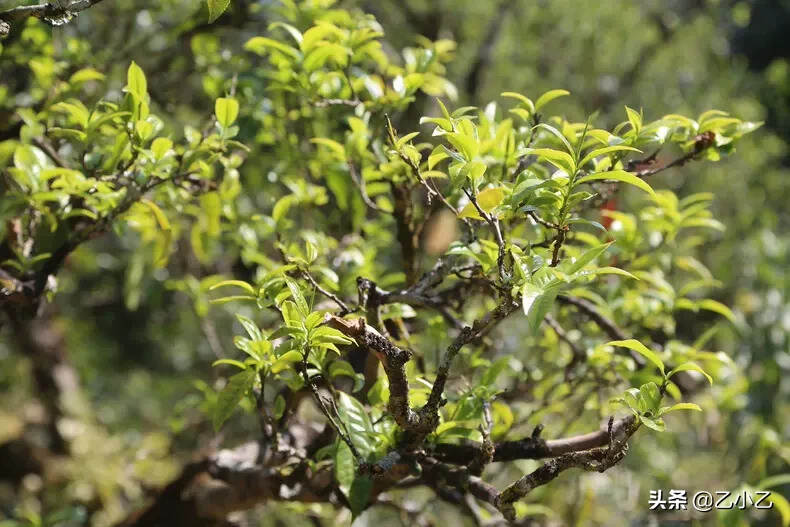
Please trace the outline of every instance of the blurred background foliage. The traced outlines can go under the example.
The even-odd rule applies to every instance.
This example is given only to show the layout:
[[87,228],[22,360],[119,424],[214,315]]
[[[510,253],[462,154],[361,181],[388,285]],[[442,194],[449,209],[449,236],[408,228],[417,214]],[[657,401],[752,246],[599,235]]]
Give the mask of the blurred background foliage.
[[[714,298],[734,308],[736,324],[719,323],[706,348],[728,354],[740,372],[696,396],[705,413],[670,417],[670,433],[639,436],[623,465],[605,474],[566,475],[531,494],[527,510],[535,519],[558,525],[672,525],[673,516],[647,512],[648,489],[732,490],[790,470],[790,308],[788,276],[790,176],[788,144],[790,140],[790,3],[777,1],[671,0],[580,2],[573,0],[347,1],[334,6],[371,13],[384,28],[387,55],[417,44],[421,36],[441,43],[450,86],[437,86],[437,92],[456,97],[453,106],[486,104],[504,90],[532,94],[563,87],[574,95],[557,101],[555,111],[580,122],[595,113],[601,128],[623,121],[623,105],[645,109],[647,120],[672,112],[693,115],[718,107],[746,120],[767,122],[761,130],[742,139],[737,155],[717,163],[697,163],[658,175],[652,186],[672,189],[681,196],[704,191],[714,192],[713,212],[728,228],[704,247],[703,260],[722,285]],[[32,476],[17,482],[11,473],[0,473],[0,525],[111,525],[136,508],[147,492],[169,481],[192,452],[215,438],[204,409],[218,375],[210,366],[237,333],[231,311],[209,306],[207,289],[216,274],[250,278],[256,254],[236,254],[203,224],[201,233],[180,239],[167,268],[152,266],[149,247],[134,230],[125,228],[86,244],[71,256],[62,274],[49,321],[79,376],[82,390],[68,405],[60,434],[77,441],[54,486]],[[82,12],[71,24],[55,29],[33,19],[0,44],[0,141],[17,136],[24,117],[18,111],[51,98],[56,82],[87,66],[107,76],[79,87],[79,98],[87,104],[122,86],[132,59],[146,72],[152,105],[174,139],[184,134],[183,124],[204,122],[215,101],[234,85],[242,99],[264,88],[250,56],[241,51],[246,40],[261,33],[287,2],[233,0],[227,13],[209,25],[205,4],[189,0],[111,1]],[[240,135],[255,151],[238,170],[247,194],[238,198],[245,219],[276,201],[266,186],[279,176],[258,170],[282,152],[269,131],[277,117],[264,104],[243,110]],[[0,339],[0,443],[11,440],[40,413],[30,379],[33,364],[19,353],[7,327]],[[303,525],[313,517],[332,525],[335,512],[328,506],[271,504],[245,515],[249,525]],[[450,507],[431,500],[431,493],[409,491],[410,509],[432,523],[470,524]],[[736,511],[707,515],[698,525],[778,525],[778,513]],[[399,131],[417,130],[419,116],[438,113],[433,98],[420,94],[413,105],[394,116]],[[715,318],[702,315],[679,321],[678,333],[693,342]],[[412,520],[377,506],[358,521],[409,525]],[[243,222],[235,236],[259,241],[274,235],[273,228]],[[304,22],[334,2],[314,0],[302,3]],[[254,423],[238,421],[225,433],[238,438],[254,432]],[[186,210],[198,223],[210,221],[198,210]],[[525,460],[519,468],[527,471],[537,465]],[[787,496],[790,484],[776,489]],[[0,9],[18,5],[4,0]],[[340,213],[332,221],[350,221]]]

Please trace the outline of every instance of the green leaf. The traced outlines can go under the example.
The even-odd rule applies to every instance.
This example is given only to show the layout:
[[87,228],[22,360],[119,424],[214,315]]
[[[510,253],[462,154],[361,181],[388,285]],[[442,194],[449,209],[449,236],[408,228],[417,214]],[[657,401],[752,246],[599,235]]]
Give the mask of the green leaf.
[[254,382],[256,374],[254,370],[245,370],[233,376],[229,379],[228,383],[219,394],[214,411],[213,420],[213,425],[216,432],[221,426],[233,413],[244,395],[252,386]]
[[353,442],[360,452],[361,456],[366,456],[373,451],[373,447],[371,434],[374,430],[367,411],[359,401],[350,395],[343,392],[338,392],[337,396],[338,408],[340,417],[349,431]]
[[50,127],[47,131],[47,135],[58,138],[63,138],[73,140],[78,142],[83,143],[87,140],[87,134],[84,132],[78,130],[65,128],[55,127]]
[[285,324],[289,326],[301,329],[302,323],[302,316],[299,311],[299,310],[294,302],[290,300],[286,300],[279,304]]
[[442,118],[422,117],[419,122],[419,124],[423,124],[427,123],[431,124],[435,124],[443,130],[447,132],[453,132],[452,122],[450,120]]
[[268,29],[271,30],[277,28],[283,28],[293,37],[295,41],[300,45],[303,40],[303,34],[297,29],[293,26],[289,24],[282,22],[277,21],[269,24]]
[[348,445],[343,441],[338,438],[335,451],[334,466],[335,478],[341,491],[348,496],[355,477],[355,468],[353,455]]
[[151,147],[151,151],[154,157],[157,161],[163,159],[168,152],[172,149],[174,143],[170,139],[162,137],[158,137],[152,142]]
[[640,414],[639,418],[642,423],[649,428],[650,428],[659,432],[663,432],[666,428],[663,420],[659,418],[652,418],[641,415]]
[[131,93],[140,101],[144,101],[147,91],[147,81],[143,70],[133,61],[132,61],[127,71],[127,90]]
[[106,76],[93,68],[82,68],[70,76],[69,82],[73,84],[77,84],[93,80],[103,80]]
[[236,318],[242,325],[249,336],[253,341],[260,340],[263,338],[262,334],[260,330],[256,324],[250,319],[240,314],[236,314]]
[[440,146],[435,148],[429,156],[428,159],[428,169],[431,170],[440,162],[445,159],[449,157],[449,154]]
[[725,305],[717,301],[710,299],[706,299],[698,302],[697,304],[699,308],[718,313],[722,315],[734,324],[736,320],[734,313]]
[[207,0],[207,4],[209,13],[209,23],[213,22],[226,11],[230,4],[230,0]]
[[253,295],[255,295],[256,291],[253,286],[246,282],[238,280],[224,280],[211,286],[208,290],[212,291],[218,288],[230,286],[239,287],[243,289]]
[[657,367],[661,372],[663,377],[665,370],[664,362],[659,358],[657,354],[649,349],[636,339],[629,339],[628,340],[612,341],[608,342],[607,345],[624,347],[632,350],[643,356]]
[[539,156],[549,161],[554,165],[570,174],[576,171],[575,170],[576,166],[572,156],[566,152],[548,148],[529,148],[524,150],[524,154]]
[[522,308],[525,315],[528,315],[536,299],[543,293],[543,289],[534,284],[527,282],[522,287]]
[[687,410],[702,411],[701,407],[694,403],[685,402],[681,402],[668,407],[661,408],[660,415],[663,415],[674,411],[683,410]]
[[438,98],[436,98],[436,101],[440,107],[442,113],[445,119],[449,121],[451,120],[451,116],[443,102]]
[[349,491],[348,497],[353,519],[363,512],[369,501],[373,485],[372,479],[368,476],[363,476],[362,475],[354,478]]
[[478,194],[476,199],[480,208],[486,212],[489,212],[501,203],[504,198],[504,192],[502,188],[496,187],[498,188],[489,188],[485,189]]
[[415,137],[419,135],[419,132],[412,132],[398,139],[395,144],[395,148],[398,149]]
[[264,37],[254,37],[245,43],[244,48],[259,55],[264,55],[267,50],[274,49],[296,60],[301,59],[301,54],[297,49],[272,39]]
[[235,121],[239,112],[239,104],[237,100],[233,98],[226,98],[222,97],[215,100],[215,114],[218,122],[224,128],[230,127]]
[[300,289],[297,283],[293,280],[289,278],[285,278],[285,282],[298,309],[302,317],[306,317],[310,313],[310,309],[305,298]]
[[540,109],[551,101],[555,99],[560,97],[569,95],[571,93],[569,91],[562,89],[555,89],[547,92],[540,96],[535,102],[535,111],[539,111]]
[[588,264],[594,260],[609,248],[609,247],[613,242],[607,243],[590,248],[577,258],[573,263],[569,265],[566,271],[569,274],[573,274],[581,270]]
[[329,374],[330,378],[334,378],[338,376],[345,376],[353,378],[356,378],[356,373],[354,370],[352,365],[348,362],[343,360],[338,359],[331,362],[329,369]]
[[544,123],[540,123],[534,127],[537,128],[544,129],[556,137],[562,142],[566,149],[569,154],[573,154],[574,150],[567,138],[557,129],[554,127]]
[[654,190],[642,179],[630,173],[623,170],[614,170],[610,171],[600,172],[588,175],[576,180],[575,184],[580,184],[598,180],[615,180],[633,185],[649,193],[651,196],[656,197]]
[[278,393],[274,401],[273,415],[275,419],[279,419],[283,416],[285,409],[286,405],[284,397]]
[[641,280],[636,276],[629,272],[619,268],[608,266],[604,267],[598,268],[592,271],[592,274],[598,275],[601,274],[613,274],[627,277],[636,280]]
[[367,396],[369,404],[374,405],[379,405],[387,402],[389,398],[389,383],[387,377],[380,375],[368,392]]
[[624,392],[622,401],[633,411],[635,415],[639,415],[639,407],[638,398],[640,393],[637,388],[630,388]]
[[345,147],[338,142],[331,139],[318,137],[310,139],[311,143],[322,145],[328,147],[336,156],[340,160],[345,160],[346,156]]
[[247,365],[237,360],[231,359],[218,359],[212,363],[212,366],[222,365],[223,364],[232,365],[237,367],[243,370],[247,370]]
[[312,50],[305,58],[302,64],[305,71],[312,72],[322,67],[331,59],[336,64],[344,67],[348,59],[349,50],[343,46],[335,43],[324,42],[319,46]]
[[635,135],[638,135],[641,130],[642,124],[642,117],[641,113],[634,110],[626,106],[625,108],[628,118],[628,119],[632,126]]
[[520,101],[526,108],[529,112],[531,114],[535,112],[535,106],[533,102],[527,97],[521,94],[514,92],[502,92],[500,95],[503,97],[516,99]]
[[697,364],[693,362],[686,362],[679,365],[673,369],[667,374],[667,378],[671,378],[675,374],[681,371],[696,371],[702,374],[708,381],[712,386],[713,382],[712,377],[707,373]]
[[464,207],[458,214],[458,218],[461,219],[467,218],[479,220],[485,220],[479,213],[479,212],[472,202],[468,202]]
[[545,316],[551,308],[562,287],[562,284],[556,284],[543,289],[527,282],[522,289],[522,295],[523,309],[527,317],[528,325],[532,334],[537,334],[539,328]]
[[78,102],[64,102],[66,101],[52,105],[51,110],[65,113],[83,129],[87,128],[90,116],[90,112],[85,106]]
[[491,405],[492,420],[494,425],[490,434],[495,438],[500,438],[506,434],[513,424],[515,418],[512,411],[508,405],[498,401],[494,401]]
[[327,326],[322,326],[317,328],[310,333],[311,343],[315,344],[322,343],[329,343],[345,345],[354,343],[353,339],[347,336],[338,330]]
[[767,489],[771,488],[790,484],[790,473],[786,473],[784,474],[780,474],[766,478],[762,480],[754,486],[760,489]]
[[257,301],[257,296],[241,295],[230,295],[232,296],[223,297],[215,299],[210,300],[210,304],[222,304],[234,301],[253,301],[253,302]]
[[[172,236],[172,230],[169,222],[167,218],[160,208],[153,202],[147,199],[142,199],[139,201],[149,207],[153,212],[158,225],[165,235],[164,247],[169,248]],[[165,250],[157,262],[161,263],[167,259],[167,250]]]
[[295,350],[290,350],[278,358],[272,365],[271,369],[272,373],[279,373],[284,370],[290,367],[291,364],[298,362],[303,360],[303,355],[299,351]]
[[790,526],[790,502],[783,496],[777,492],[773,491],[767,499],[773,503],[774,507],[779,513],[782,523],[782,527],[786,527]]
[[656,383],[651,381],[642,385],[639,390],[638,400],[642,403],[639,405],[641,412],[651,412],[653,416],[656,416],[659,410],[659,406],[662,398],[661,393]]
[[579,164],[580,167],[582,167],[595,158],[600,156],[614,152],[621,151],[627,151],[642,152],[635,148],[629,146],[623,145],[615,145],[613,146],[609,146],[597,149],[591,151],[583,158]]
[[446,136],[447,140],[455,147],[457,151],[461,153],[466,161],[472,161],[479,151],[479,146],[475,139],[459,132],[455,132],[453,133],[447,133]]

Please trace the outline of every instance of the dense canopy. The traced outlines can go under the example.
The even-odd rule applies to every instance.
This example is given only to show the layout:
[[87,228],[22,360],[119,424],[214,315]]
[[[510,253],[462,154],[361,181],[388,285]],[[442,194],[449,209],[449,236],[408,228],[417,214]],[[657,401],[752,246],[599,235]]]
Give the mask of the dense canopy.
[[[788,238],[790,66],[784,49],[790,9],[761,1],[579,2],[280,0],[60,0],[44,3],[5,0],[0,6],[0,526],[423,525],[649,525],[683,521],[695,525],[790,525],[790,487]],[[731,492],[719,510],[701,511],[689,501],[696,492]],[[687,507],[659,506],[655,492],[687,491]],[[740,495],[763,499],[772,506],[725,507]]]

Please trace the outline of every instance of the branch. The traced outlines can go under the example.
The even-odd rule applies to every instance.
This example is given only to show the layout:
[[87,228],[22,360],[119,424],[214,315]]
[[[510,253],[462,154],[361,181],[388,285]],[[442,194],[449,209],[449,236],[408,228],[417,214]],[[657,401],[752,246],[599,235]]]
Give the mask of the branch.
[[[632,417],[625,420],[625,425],[616,431],[610,418],[609,429],[602,433],[606,435],[608,443],[607,448],[594,448],[589,450],[571,451],[548,461],[531,473],[526,475],[509,486],[498,495],[495,505],[508,521],[512,522],[516,519],[515,510],[513,503],[524,497],[537,487],[547,484],[558,476],[561,472],[570,468],[581,468],[585,470],[603,472],[623,459],[628,449],[627,441],[639,427],[639,422]],[[588,440],[575,441],[574,446],[584,445]]]
[[230,524],[224,523],[225,516],[232,512],[248,509],[269,500],[284,500],[307,502],[329,502],[334,486],[330,467],[313,470],[297,456],[294,460],[295,451],[290,453],[290,460],[281,465],[272,462],[283,461],[275,459],[263,464],[256,464],[259,453],[258,444],[254,442],[244,444],[234,449],[227,449],[191,462],[183,468],[181,475],[159,492],[152,504],[128,517],[117,527],[167,527],[171,525],[189,525],[195,527],[213,527]]
[[560,340],[564,341],[571,348],[572,354],[571,360],[565,367],[565,374],[566,378],[569,376],[575,365],[583,360],[585,356],[585,351],[576,342],[572,340],[556,319],[552,315],[548,314],[544,317],[544,319],[548,326],[553,330]]
[[418,163],[414,161],[397,147],[397,132],[393,127],[389,117],[386,115],[388,138],[392,147],[399,157],[410,169],[412,173],[419,183],[427,190],[428,196],[428,203],[434,197],[438,197],[441,202],[458,217],[458,211],[447,199],[442,193],[431,187],[423,177]]
[[348,159],[347,165],[351,179],[358,188],[363,201],[368,207],[377,212],[384,212],[370,197],[367,192],[365,179],[358,172],[352,160]]
[[[327,406],[316,385],[310,377],[308,371],[308,362],[309,348],[307,348],[303,356],[302,365],[302,375],[305,383],[310,389],[314,399],[320,410],[336,433],[339,438],[346,444],[356,460],[359,462],[362,458],[350,438],[350,434],[342,421],[339,424],[335,419]],[[334,407],[334,401],[332,398],[332,403]]]
[[77,372],[70,362],[64,335],[53,321],[51,311],[47,310],[38,317],[32,320],[12,308],[5,311],[10,323],[13,342],[21,353],[30,358],[35,393],[45,411],[43,423],[46,427],[47,436],[47,448],[55,454],[62,455],[67,454],[69,450],[68,442],[59,429],[57,424],[65,417],[72,417],[69,410],[73,411],[75,402],[80,400],[79,378]]
[[355,339],[360,346],[374,353],[381,363],[389,382],[390,396],[387,407],[398,425],[406,431],[425,431],[426,434],[433,430],[423,417],[412,409],[409,402],[409,386],[404,364],[412,358],[412,352],[397,347],[361,318],[352,322],[327,313],[325,321],[328,325]]
[[[556,298],[562,303],[575,306],[586,315],[602,329],[608,336],[612,340],[628,340],[629,338],[623,330],[613,321],[601,313],[596,306],[586,299],[562,295]],[[688,395],[694,392],[700,384],[700,383],[690,377],[687,372],[679,372],[673,379],[683,394]],[[632,350],[629,350],[629,355],[639,367],[645,366],[646,362],[644,358]]]
[[643,160],[633,160],[628,163],[628,170],[633,171],[638,177],[645,178],[659,173],[670,168],[682,166],[694,159],[700,154],[715,144],[715,134],[711,130],[698,135],[694,139],[694,148],[687,153],[675,159],[668,164],[655,166],[654,158],[655,154]]
[[300,272],[305,279],[320,293],[334,302],[340,309],[340,315],[343,316],[351,312],[351,309],[336,295],[330,292],[318,284],[314,277],[305,269],[299,269]]
[[575,306],[592,320],[608,335],[611,340],[627,340],[628,337],[623,330],[618,327],[615,323],[600,312],[596,306],[586,299],[562,295],[557,296],[560,303]]
[[28,17],[32,16],[46,21],[53,25],[61,25],[69,21],[74,15],[95,5],[103,0],[76,0],[65,6],[49,3],[26,6],[21,6],[13,8],[0,12],[0,36],[4,36],[10,33],[10,24],[18,22]]
[[484,211],[479,205],[475,195],[463,188],[464,192],[479,214],[491,227],[494,232],[496,241],[498,248],[498,254],[497,263],[499,276],[502,281],[506,280],[505,261],[505,243],[501,231],[498,219],[494,216]]
[[448,376],[451,363],[462,347],[486,333],[502,320],[519,308],[520,304],[512,300],[508,300],[487,313],[483,318],[475,321],[471,327],[467,326],[462,329],[460,333],[449,346],[441,360],[433,387],[427,402],[423,409],[428,414],[432,415],[438,423],[438,410],[441,404],[441,399]]
[[[561,295],[556,298],[562,303],[575,306],[583,313],[589,317],[599,328],[605,332],[611,340],[627,340],[629,338],[623,330],[616,325],[616,323],[601,313],[596,306],[586,299]],[[629,350],[629,354],[639,367],[643,367],[646,363],[644,358],[633,350]]]
[[360,277],[357,280],[361,292],[365,290],[366,302],[361,302],[367,311],[367,319],[374,327],[380,326],[377,306],[394,303],[403,303],[411,306],[431,308],[439,312],[448,323],[460,330],[464,325],[449,312],[440,294],[430,294],[428,290],[443,279],[449,271],[445,263],[440,260],[432,270],[422,276],[419,281],[408,288],[400,291],[393,292],[381,289],[375,283],[368,279]]
[[[54,277],[65,263],[68,256],[81,244],[106,233],[116,219],[142,198],[146,193],[163,184],[181,185],[184,181],[189,182],[193,172],[181,172],[177,170],[170,178],[151,178],[147,183],[140,185],[130,182],[116,186],[116,190],[126,189],[120,204],[101,217],[90,221],[80,217],[71,221],[70,232],[60,246],[53,250],[51,256],[45,260],[41,267],[13,280],[3,280],[0,284],[0,307],[11,305],[30,314],[34,314],[39,307],[42,295],[54,285]],[[129,164],[114,175],[115,180],[124,181],[125,172],[134,164],[133,159]],[[209,190],[207,184],[198,188],[197,193]],[[58,155],[54,150],[49,155]],[[3,273],[0,278],[4,278],[7,273]]]
[[[609,441],[609,434],[608,427],[586,434],[551,440],[545,440],[539,436],[542,427],[538,427],[532,435],[519,440],[499,442],[494,444],[493,462],[506,462],[524,459],[540,459],[557,457],[567,453],[583,451],[608,445]],[[441,443],[436,445],[432,453],[442,461],[454,464],[466,464],[479,455],[483,445],[477,443],[468,442],[461,444]],[[612,422],[612,432],[615,436],[633,424],[633,415]]]
[[417,260],[419,244],[418,235],[413,222],[413,205],[410,186],[406,184],[397,184],[392,182],[390,186],[393,194],[393,215],[396,221],[396,235],[401,248],[401,255],[407,284],[414,283],[418,270],[418,264]]

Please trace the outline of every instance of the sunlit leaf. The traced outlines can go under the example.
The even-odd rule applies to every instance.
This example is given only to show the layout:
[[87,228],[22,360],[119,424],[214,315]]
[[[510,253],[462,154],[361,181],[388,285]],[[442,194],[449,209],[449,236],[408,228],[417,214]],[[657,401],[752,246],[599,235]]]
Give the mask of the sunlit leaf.
[[226,11],[230,4],[230,0],[207,0],[207,4],[209,13],[209,23],[213,22]]
[[629,339],[628,340],[612,341],[608,342],[607,345],[624,347],[632,350],[643,356],[656,366],[661,372],[663,377],[665,370],[664,363],[658,356],[656,353],[649,349],[636,339]]
[[611,170],[613,171],[600,172],[591,174],[578,179],[575,183],[580,184],[600,180],[608,180],[619,181],[633,185],[649,193],[650,195],[655,197],[655,191],[644,180],[628,172],[621,170]]
[[213,416],[213,424],[215,431],[219,430],[223,423],[230,417],[237,407],[242,398],[253,385],[255,378],[255,370],[245,370],[231,377],[227,384],[219,394]]

